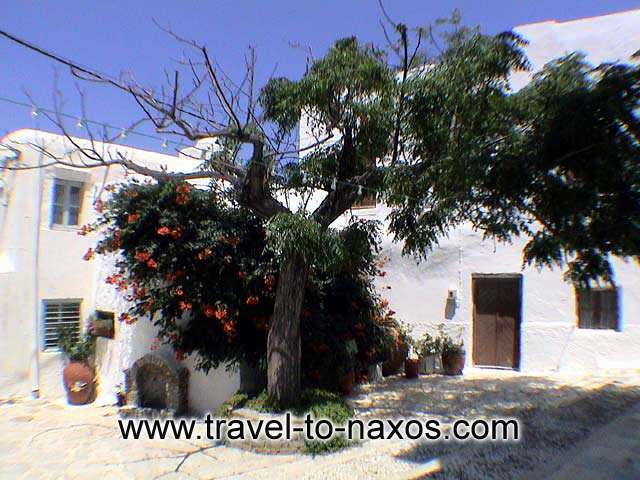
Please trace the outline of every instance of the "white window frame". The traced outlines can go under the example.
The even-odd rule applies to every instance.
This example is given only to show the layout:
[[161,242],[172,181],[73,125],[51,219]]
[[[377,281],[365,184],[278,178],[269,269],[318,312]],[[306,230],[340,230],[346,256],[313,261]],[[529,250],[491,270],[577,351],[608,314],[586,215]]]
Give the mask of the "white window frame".
[[[53,183],[51,197],[51,225],[74,228],[79,226],[81,222],[82,206],[83,202],[84,186],[83,182],[69,180],[55,177]],[[78,205],[73,205],[71,202],[71,187],[76,187],[80,189]],[[71,208],[77,208],[78,212],[78,216],[77,223],[70,223],[70,214]],[[64,191],[62,197],[62,204],[56,203],[56,190],[61,187],[62,187]],[[62,216],[61,223],[56,222],[55,213],[57,206],[62,210]]]
[[[48,299],[43,300],[42,311],[42,331],[41,348],[43,352],[58,352],[59,348],[57,344],[57,331],[60,326],[71,326],[77,329],[78,338],[82,333],[82,299]],[[64,312],[62,307],[67,307],[77,305],[77,315],[73,314],[68,311]],[[58,307],[55,317],[49,313],[49,308],[54,306]],[[55,323],[50,320],[51,317],[56,318]]]

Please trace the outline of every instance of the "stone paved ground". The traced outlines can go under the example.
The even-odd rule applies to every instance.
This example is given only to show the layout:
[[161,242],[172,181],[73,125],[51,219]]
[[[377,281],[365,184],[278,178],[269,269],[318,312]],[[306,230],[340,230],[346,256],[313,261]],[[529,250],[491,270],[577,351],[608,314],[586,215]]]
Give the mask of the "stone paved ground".
[[640,399],[640,372],[627,372],[623,374],[574,377],[530,377],[512,373],[480,371],[458,378],[432,376],[413,381],[395,377],[362,389],[362,393],[352,400],[362,416],[414,416],[447,421],[460,416],[476,417],[513,416],[522,420],[524,438],[518,444],[460,443],[427,444],[405,441],[369,442],[339,453],[314,458],[302,455],[264,455],[247,452],[201,440],[122,440],[117,425],[116,408],[92,406],[72,407],[59,400],[42,399],[0,403],[0,479],[81,478],[104,480],[114,478],[212,479],[225,478],[309,478],[405,478],[430,461],[439,463],[444,469],[437,478],[510,478],[536,470],[559,459],[577,443],[586,439],[592,431],[610,422]]

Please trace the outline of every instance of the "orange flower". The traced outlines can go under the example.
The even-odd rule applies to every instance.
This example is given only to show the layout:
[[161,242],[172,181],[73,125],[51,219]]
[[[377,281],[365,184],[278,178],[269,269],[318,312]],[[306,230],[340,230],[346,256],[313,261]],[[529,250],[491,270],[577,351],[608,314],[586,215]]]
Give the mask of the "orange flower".
[[268,289],[272,289],[274,287],[275,283],[275,278],[272,276],[264,276],[263,278],[265,285]]
[[91,225],[87,224],[86,225],[82,225],[80,229],[77,233],[78,233],[78,235],[84,236],[93,231],[93,227]]
[[83,260],[88,261],[94,258],[95,254],[95,251],[91,248],[89,248],[83,257]]
[[171,231],[168,227],[164,226],[158,229],[157,232],[159,235],[164,236],[168,235],[172,232]]
[[240,271],[236,273],[237,278],[241,280],[245,279],[246,277],[246,273],[242,271]]
[[131,317],[128,313],[122,313],[119,318],[119,321],[127,324],[130,325],[134,323],[135,323],[135,318]]
[[206,258],[210,257],[212,254],[213,253],[211,248],[207,247],[202,251],[197,254],[197,259],[199,260],[203,260]]
[[121,235],[120,230],[116,230],[113,235],[112,240],[112,248],[116,249],[120,248],[121,244]]
[[157,263],[154,259],[150,258],[146,263],[147,266],[152,269],[156,269],[157,267]]
[[252,295],[247,298],[245,303],[248,305],[257,305],[259,302],[260,301],[258,296],[256,295]]
[[155,300],[154,298],[150,298],[146,303],[144,307],[145,309],[145,311],[149,312],[152,310],[154,303],[155,305]]
[[214,315],[215,315],[216,319],[221,320],[226,318],[228,314],[228,310],[224,307],[220,305],[219,304],[216,308]]
[[190,198],[188,195],[184,194],[178,194],[176,198],[176,204],[181,205],[185,205],[190,202]]
[[182,296],[184,294],[184,290],[183,290],[182,286],[180,286],[176,288],[175,293],[178,296]]
[[132,213],[128,215],[128,219],[127,220],[129,224],[134,223],[140,218],[140,214],[136,213]]
[[142,299],[147,293],[146,289],[140,287],[134,284],[133,289],[134,296],[138,299]]
[[105,185],[104,190],[110,192],[114,191],[115,189],[115,185],[111,184],[107,185]]
[[181,311],[190,310],[192,309],[192,303],[181,301],[179,303],[179,307]]
[[181,194],[186,194],[190,193],[191,187],[188,183],[183,183],[176,186],[176,193]]
[[203,312],[204,314],[207,318],[211,318],[215,316],[216,315],[216,311],[213,307],[209,305],[205,305],[203,308]]
[[175,229],[171,230],[171,232],[170,233],[172,238],[177,240],[177,239],[181,237],[182,233],[182,231],[180,227],[176,227]]
[[142,250],[144,251],[137,251],[134,258],[139,262],[142,263],[146,262],[151,258],[151,254],[147,251]]
[[223,325],[223,330],[227,337],[228,342],[231,343],[235,337],[237,332],[236,331],[236,322],[232,320],[232,321],[225,322]]

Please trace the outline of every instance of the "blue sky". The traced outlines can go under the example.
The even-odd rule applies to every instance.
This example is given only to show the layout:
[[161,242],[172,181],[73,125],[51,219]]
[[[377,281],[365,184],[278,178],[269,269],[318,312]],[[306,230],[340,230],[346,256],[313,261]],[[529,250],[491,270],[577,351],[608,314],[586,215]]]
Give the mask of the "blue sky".
[[[247,46],[252,45],[257,49],[259,79],[265,80],[275,69],[276,75],[298,78],[304,71],[304,53],[290,46],[293,42],[311,47],[316,56],[320,55],[338,38],[356,34],[361,40],[383,44],[384,38],[379,23],[381,15],[376,0],[213,0],[196,2],[191,0],[111,1],[62,0],[52,1],[0,0],[0,28],[81,63],[113,75],[125,70],[134,72],[137,79],[148,86],[160,85],[165,67],[172,70],[172,62],[181,57],[183,48],[154,24],[169,25],[175,32],[207,45],[211,54],[232,77],[243,73],[243,59]],[[410,25],[426,25],[458,8],[462,12],[464,24],[479,25],[484,32],[495,33],[522,24],[554,19],[563,20],[605,14],[640,7],[639,0],[445,0],[386,0],[386,8],[394,19]],[[75,82],[65,69],[4,39],[0,39],[0,96],[28,102],[24,91],[28,91],[40,106],[51,108],[56,71],[58,76],[58,86],[66,100],[65,112],[74,115],[81,114]],[[107,87],[86,86],[87,118],[125,126],[141,116],[131,99]],[[0,135],[22,127],[53,129],[41,116],[31,118],[29,110],[0,102]],[[128,136],[125,143],[160,151],[158,141]]]

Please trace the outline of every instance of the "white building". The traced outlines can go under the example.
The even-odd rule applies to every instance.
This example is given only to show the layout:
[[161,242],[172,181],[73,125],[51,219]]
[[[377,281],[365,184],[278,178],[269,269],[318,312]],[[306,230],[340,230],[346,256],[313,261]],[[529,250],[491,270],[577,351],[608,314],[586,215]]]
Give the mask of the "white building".
[[[508,245],[482,240],[482,233],[467,227],[456,228],[422,264],[401,255],[401,245],[394,244],[386,236],[382,254],[390,258],[384,278],[378,280],[381,292],[401,319],[414,327],[413,333],[416,338],[425,332],[436,333],[440,324],[452,335],[465,341],[467,368],[482,366],[513,368],[526,372],[545,372],[561,370],[590,370],[603,368],[640,367],[640,270],[636,264],[614,259],[616,290],[607,289],[582,295],[579,303],[574,288],[564,281],[560,270],[522,269],[522,250],[527,240],[519,239]],[[533,74],[551,60],[576,51],[585,52],[587,61],[595,65],[605,62],[639,63],[640,59],[640,9],[614,14],[565,22],[550,21],[515,27],[515,31],[529,41],[526,52],[532,66],[531,72],[516,72],[511,79],[512,87],[517,91],[529,82]],[[354,214],[384,222],[388,211],[382,204],[371,208],[354,210]],[[302,120],[300,134],[301,146],[310,145],[314,141]]]
[[[515,368],[525,372],[631,367],[640,367],[640,271],[635,264],[614,260],[617,291],[605,290],[582,296],[579,305],[573,287],[562,280],[562,271],[521,269],[521,255],[524,239],[505,245],[482,240],[481,234],[465,226],[452,232],[424,263],[401,255],[401,246],[384,237],[382,256],[388,256],[387,275],[377,280],[382,295],[387,298],[400,319],[414,326],[415,337],[426,331],[435,333],[441,323],[450,334],[463,338],[467,353],[467,367],[481,366]],[[92,206],[104,184],[122,181],[126,173],[120,168],[83,169],[54,165],[39,169],[1,172],[0,193],[0,397],[37,391],[49,396],[62,396],[61,359],[53,341],[56,322],[66,321],[81,329],[87,318],[97,310],[118,314],[126,309],[122,299],[103,281],[112,266],[106,261],[83,262],[83,255],[97,240],[94,235],[78,236],[79,226],[90,222],[97,215]],[[536,71],[551,59],[576,50],[584,51],[591,62],[629,61],[640,47],[640,10],[562,23],[548,22],[516,27],[517,31],[531,42],[527,52]],[[150,350],[155,336],[151,322],[141,321],[131,326],[116,323],[115,339],[98,338],[97,351],[100,401],[113,402],[116,386],[124,380],[122,372]],[[189,403],[196,412],[214,409],[239,387],[238,375],[219,370],[206,375],[196,371],[188,358],[184,363],[190,368]],[[67,146],[63,136],[32,130],[17,130],[0,141],[17,149],[0,149],[0,156],[23,166],[37,166],[48,162],[30,144],[46,145],[50,152],[64,156]],[[195,160],[105,144],[104,148],[118,148],[135,161],[153,168],[164,166],[171,171],[193,171]],[[388,211],[382,204],[353,210],[354,215],[384,221]],[[513,86],[520,89],[530,78],[531,73],[514,75]],[[301,145],[309,141],[305,128],[301,129]],[[348,214],[336,222],[348,220]]]
[[[91,223],[98,216],[94,204],[105,185],[124,181],[127,174],[122,167],[74,168],[62,165],[52,165],[45,168],[1,171],[0,208],[0,396],[24,395],[36,390],[43,395],[57,397],[64,395],[61,373],[63,359],[57,348],[57,328],[62,323],[83,330],[89,317],[97,311],[114,313],[115,318],[126,309],[125,301],[104,280],[112,271],[112,264],[101,256],[91,261],[82,260],[88,249],[96,246],[97,234],[78,235],[81,225]],[[99,401],[112,403],[118,385],[123,383],[123,371],[150,350],[156,334],[150,321],[142,321],[132,325],[119,324],[116,320],[114,339],[98,338],[96,351],[99,385]],[[34,167],[50,163],[52,158],[42,155],[36,146],[44,146],[49,154],[69,160],[68,152],[76,149],[62,136],[35,130],[24,129],[13,132],[1,140],[0,158],[8,160],[9,166]],[[203,411],[216,407],[239,388],[239,378],[222,370],[206,376],[191,367],[189,404],[195,409]],[[97,148],[117,150],[136,163],[157,170],[164,168],[170,171],[194,172],[199,162],[187,156],[176,157],[115,145],[98,144]],[[72,157],[74,164],[80,164],[77,157]]]

